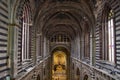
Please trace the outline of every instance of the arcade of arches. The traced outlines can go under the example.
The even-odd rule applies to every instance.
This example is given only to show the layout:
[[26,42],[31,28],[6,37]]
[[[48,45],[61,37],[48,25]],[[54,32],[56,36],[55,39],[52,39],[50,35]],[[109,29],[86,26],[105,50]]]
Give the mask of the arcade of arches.
[[120,80],[120,0],[0,0],[0,80]]

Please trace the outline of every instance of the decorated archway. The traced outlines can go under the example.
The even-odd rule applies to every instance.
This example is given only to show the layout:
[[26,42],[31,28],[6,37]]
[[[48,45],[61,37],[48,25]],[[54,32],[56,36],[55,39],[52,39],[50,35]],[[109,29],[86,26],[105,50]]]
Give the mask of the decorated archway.
[[56,47],[58,48],[54,49],[54,51],[52,53],[52,80],[68,80],[68,75],[69,67],[68,63],[69,65],[69,61],[68,58],[69,60],[68,56],[68,52],[64,50],[66,48],[62,48],[58,47],[60,48]]
[[85,75],[83,80],[88,80],[88,75]]
[[55,80],[66,80],[66,66],[67,68],[66,59],[66,54],[64,52],[60,51],[56,51],[55,53],[54,51],[53,60],[52,73],[52,79]]
[[40,75],[37,75],[37,80],[40,80]]

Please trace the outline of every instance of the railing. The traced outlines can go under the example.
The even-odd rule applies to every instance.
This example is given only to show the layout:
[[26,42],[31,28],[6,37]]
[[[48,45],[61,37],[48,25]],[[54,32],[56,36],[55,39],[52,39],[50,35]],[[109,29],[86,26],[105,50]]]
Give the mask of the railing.
[[42,69],[41,68],[42,64],[43,66],[43,62],[44,62],[51,56],[46,57],[43,61],[42,59],[38,64],[33,67],[31,66],[30,68],[26,69],[26,72],[22,73],[21,72],[21,77],[20,75],[14,80],[37,80],[37,76]]
[[[101,65],[100,63],[97,63],[97,65],[99,65],[101,68],[99,68],[95,66],[92,66],[86,62],[87,62],[81,61],[79,59],[76,59],[76,58],[72,58],[74,61],[77,61],[77,63],[80,63],[82,66],[84,66],[89,69],[88,70],[90,70],[91,72],[93,72],[91,73],[93,75],[91,76],[93,78],[93,80],[96,80],[97,76],[96,76],[96,73],[98,76],[102,78],[100,80],[120,80],[120,74],[111,74],[112,71],[113,69],[113,66],[110,67],[110,66],[108,67],[108,65]],[[114,68],[114,71],[120,71]],[[105,70],[105,69],[107,69]],[[108,70],[108,71],[107,71]],[[110,71],[111,71],[111,72]],[[93,73],[93,74],[92,73]]]
[[107,62],[100,60],[102,61],[97,61],[96,66],[98,68],[101,70],[103,70],[109,73],[110,74],[115,76],[119,78],[120,80],[120,70],[116,68],[116,65],[110,63],[106,61]]
[[[108,67],[106,66],[104,65],[102,65],[101,66],[102,68],[99,68],[95,66],[91,66],[91,65],[87,63],[89,61],[85,62],[75,58],[72,58],[72,61],[78,62],[76,63],[82,65],[77,67],[80,67],[80,69],[85,68],[85,69],[90,71],[90,76],[92,79],[93,80],[97,80],[98,75],[100,79],[98,80],[120,80],[120,75],[118,74],[112,74],[108,71],[106,71],[103,69],[104,67],[104,66],[106,67],[105,68],[107,67],[109,69],[110,68],[112,67]],[[16,80],[37,80],[37,75],[40,74],[41,71],[41,75],[42,74],[41,70],[44,62],[49,59],[50,56],[46,57],[43,61],[42,59],[38,64],[33,67],[30,67],[30,68],[26,70],[27,71],[22,74],[20,74],[22,75],[15,79]],[[100,65],[100,63],[101,62],[96,63]],[[117,70],[116,68],[115,71]]]

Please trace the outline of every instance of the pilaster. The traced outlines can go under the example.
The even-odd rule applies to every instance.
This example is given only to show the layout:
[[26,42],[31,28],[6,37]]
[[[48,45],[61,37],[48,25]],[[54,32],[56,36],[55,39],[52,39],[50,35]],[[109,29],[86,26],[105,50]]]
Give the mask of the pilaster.
[[90,65],[95,66],[95,62],[97,62],[95,60],[96,56],[95,52],[96,54],[95,49],[96,48],[95,41],[95,36],[93,35],[95,35],[93,31],[92,34],[90,36],[90,44],[91,42],[90,46],[91,44],[90,51]]
[[9,24],[9,30],[8,34],[9,32],[8,37],[8,42],[9,40],[8,45],[8,54],[10,58],[9,59],[9,67],[11,68],[10,71],[10,75],[13,80],[17,75],[17,60],[18,46],[18,25],[15,23],[12,24]]

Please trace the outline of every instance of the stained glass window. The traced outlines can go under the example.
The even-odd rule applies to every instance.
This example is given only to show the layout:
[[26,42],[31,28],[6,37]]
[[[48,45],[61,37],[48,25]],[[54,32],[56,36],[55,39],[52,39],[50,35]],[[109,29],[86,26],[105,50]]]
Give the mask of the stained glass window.
[[110,10],[108,17],[108,47],[109,45],[108,51],[109,49],[108,53],[109,57],[109,61],[114,63],[114,53],[115,55],[114,48],[114,23],[113,16],[114,14],[112,10]]
[[29,27],[31,26],[30,21],[29,13],[29,9],[26,5],[23,10],[23,19],[22,23],[23,21],[22,30],[22,60],[25,61],[29,59],[30,58],[29,55]]

